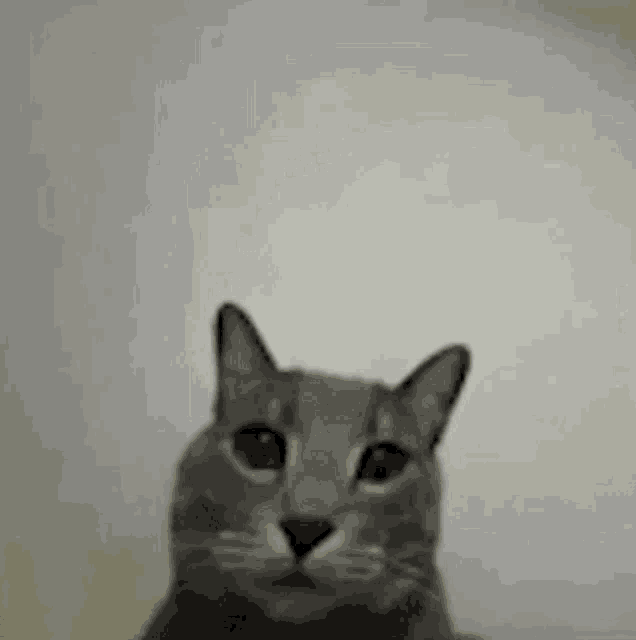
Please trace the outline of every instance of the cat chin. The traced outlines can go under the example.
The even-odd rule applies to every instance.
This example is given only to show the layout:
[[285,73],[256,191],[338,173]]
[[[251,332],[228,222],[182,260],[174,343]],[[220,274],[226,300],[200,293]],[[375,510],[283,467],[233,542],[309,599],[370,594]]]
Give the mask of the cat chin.
[[362,607],[370,613],[382,615],[402,606],[408,601],[421,596],[413,582],[409,581],[394,581],[389,583],[368,585],[357,584],[341,585],[330,593],[326,588],[323,592],[311,593],[305,590],[273,591],[257,588],[252,582],[247,589],[237,589],[235,593],[241,593],[260,608],[267,617],[273,621],[304,622],[322,619],[335,608],[342,610],[355,606]]
[[282,597],[278,597],[267,602],[264,612],[268,617],[274,621],[309,621],[322,618],[331,610],[338,601],[338,596],[320,596],[312,594],[302,593],[289,593]]
[[274,622],[312,623],[322,620],[329,620],[334,614],[339,615],[350,613],[353,617],[352,621],[364,611],[368,614],[381,618],[394,615],[398,611],[406,612],[411,608],[407,603],[420,600],[421,594],[409,593],[402,593],[396,598],[391,598],[390,607],[388,601],[370,593],[356,595],[345,598],[334,596],[319,596],[303,593],[289,593],[284,596],[266,600],[252,597],[253,602],[259,606],[267,618]]

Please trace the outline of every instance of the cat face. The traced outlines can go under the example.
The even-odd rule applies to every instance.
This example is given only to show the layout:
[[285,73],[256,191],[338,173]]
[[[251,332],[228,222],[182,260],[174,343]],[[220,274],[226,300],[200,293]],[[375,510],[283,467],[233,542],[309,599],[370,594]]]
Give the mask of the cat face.
[[174,575],[178,585],[216,600],[229,590],[258,605],[270,620],[306,621],[320,618],[335,607],[360,604],[378,615],[391,610],[413,596],[427,601],[428,613],[443,615],[443,596],[433,561],[439,530],[440,480],[435,450],[470,364],[467,350],[460,346],[447,348],[425,362],[395,389],[374,383],[278,369],[246,314],[230,304],[219,311],[216,327],[218,368],[217,421],[195,439],[179,465],[172,515],[172,547]]

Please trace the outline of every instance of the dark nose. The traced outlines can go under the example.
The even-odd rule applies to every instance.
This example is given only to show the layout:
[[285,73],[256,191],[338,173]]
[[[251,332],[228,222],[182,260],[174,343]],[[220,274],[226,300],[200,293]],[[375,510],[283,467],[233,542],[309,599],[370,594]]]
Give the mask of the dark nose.
[[293,518],[289,517],[280,521],[280,525],[287,536],[297,560],[298,561],[315,547],[335,529],[328,520],[301,518]]

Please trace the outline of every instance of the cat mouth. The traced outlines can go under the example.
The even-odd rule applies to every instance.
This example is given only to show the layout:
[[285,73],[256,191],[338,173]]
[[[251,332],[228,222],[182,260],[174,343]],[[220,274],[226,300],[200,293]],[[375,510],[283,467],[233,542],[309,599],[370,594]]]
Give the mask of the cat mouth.
[[256,586],[268,591],[281,594],[296,593],[301,593],[319,596],[332,596],[336,595],[335,590],[331,587],[323,582],[315,580],[310,577],[300,569],[294,569],[274,580],[262,578],[261,580],[256,581]]

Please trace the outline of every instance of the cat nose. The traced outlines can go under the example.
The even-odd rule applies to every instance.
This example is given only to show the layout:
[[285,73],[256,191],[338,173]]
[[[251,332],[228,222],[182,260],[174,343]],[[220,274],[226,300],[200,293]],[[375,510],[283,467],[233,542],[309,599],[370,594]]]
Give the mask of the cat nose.
[[334,528],[328,520],[320,519],[298,518],[291,517],[280,520],[280,526],[287,536],[297,561],[307,554],[332,532]]

